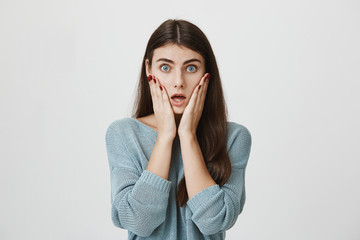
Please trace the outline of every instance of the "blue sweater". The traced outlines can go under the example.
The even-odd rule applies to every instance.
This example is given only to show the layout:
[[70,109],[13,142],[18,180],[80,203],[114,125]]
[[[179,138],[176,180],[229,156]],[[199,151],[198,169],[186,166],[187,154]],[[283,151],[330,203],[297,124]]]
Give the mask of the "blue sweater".
[[232,166],[232,173],[227,183],[222,186],[216,185],[206,188],[191,198],[184,207],[179,207],[176,202],[176,188],[184,174],[180,148],[180,142],[178,136],[174,139],[168,180],[164,179],[149,171],[145,170],[157,138],[157,132],[134,118],[126,118],[113,122],[106,131],[106,142],[111,180],[111,214],[114,225],[128,230],[128,239],[158,239],[165,240],[186,239],[190,240],[213,239],[225,239],[225,231],[233,226],[242,210],[245,202],[245,171],[250,152],[251,142],[251,136],[246,127],[233,122],[228,122],[229,129],[227,143],[227,148]]

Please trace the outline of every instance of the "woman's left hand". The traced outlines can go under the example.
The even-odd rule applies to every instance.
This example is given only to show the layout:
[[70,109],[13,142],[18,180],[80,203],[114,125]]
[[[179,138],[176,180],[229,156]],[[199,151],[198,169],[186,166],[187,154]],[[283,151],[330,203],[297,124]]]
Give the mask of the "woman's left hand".
[[206,73],[201,79],[199,85],[197,85],[193,91],[192,95],[188,104],[185,109],[178,127],[178,133],[180,137],[182,136],[189,135],[196,136],[196,132],[199,121],[201,117],[204,105],[207,90],[209,81],[210,74]]

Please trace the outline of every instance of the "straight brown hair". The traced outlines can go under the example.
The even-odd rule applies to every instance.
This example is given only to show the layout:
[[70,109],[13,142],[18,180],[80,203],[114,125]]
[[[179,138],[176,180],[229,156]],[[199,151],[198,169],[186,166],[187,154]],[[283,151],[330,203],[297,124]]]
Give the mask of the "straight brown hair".
[[[171,43],[186,47],[201,54],[205,61],[206,72],[210,73],[210,78],[203,110],[196,132],[198,141],[207,167],[210,174],[216,183],[221,186],[226,183],[230,176],[231,172],[231,164],[226,148],[228,128],[227,121],[227,110],[222,88],[220,76],[214,53],[208,40],[204,33],[195,25],[185,20],[175,20],[169,19],[161,24],[154,32],[149,39],[143,59],[141,73],[138,85],[137,96],[135,100],[133,117],[137,118],[146,116],[154,113],[152,100],[147,78],[145,64],[146,59],[148,59],[150,67],[152,63],[153,53],[155,49]],[[177,187],[177,193],[176,198],[179,206],[184,206],[188,199],[185,178],[183,177]]]

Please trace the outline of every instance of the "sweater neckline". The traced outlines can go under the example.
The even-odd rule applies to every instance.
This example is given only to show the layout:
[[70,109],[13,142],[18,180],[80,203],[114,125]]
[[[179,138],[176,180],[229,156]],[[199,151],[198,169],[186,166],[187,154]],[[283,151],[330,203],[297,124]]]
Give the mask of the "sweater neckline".
[[158,132],[154,130],[154,129],[140,121],[135,118],[131,118],[140,125],[146,128],[147,129],[148,129],[157,134]]

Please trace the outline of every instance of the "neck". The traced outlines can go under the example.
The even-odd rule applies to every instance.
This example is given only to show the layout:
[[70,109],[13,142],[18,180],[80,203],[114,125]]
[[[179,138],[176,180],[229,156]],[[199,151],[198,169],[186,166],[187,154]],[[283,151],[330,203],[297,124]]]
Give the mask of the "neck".
[[177,128],[179,127],[177,126],[179,126],[182,115],[183,114],[174,114],[175,118],[175,120]]

